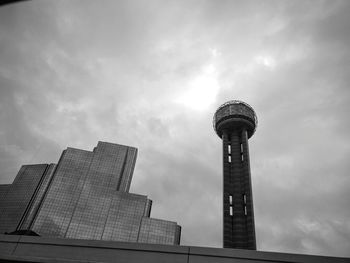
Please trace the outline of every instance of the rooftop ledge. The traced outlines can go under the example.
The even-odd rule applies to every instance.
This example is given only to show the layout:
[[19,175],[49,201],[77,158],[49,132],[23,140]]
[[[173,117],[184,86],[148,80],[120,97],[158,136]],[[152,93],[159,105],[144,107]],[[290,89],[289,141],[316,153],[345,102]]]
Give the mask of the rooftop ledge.
[[350,258],[332,257],[309,255],[269,252],[235,249],[227,249],[204,247],[165,245],[136,243],[104,241],[69,239],[50,238],[27,236],[22,236],[0,235],[0,261],[3,262],[73,262],[77,263],[84,262],[139,262],[200,263],[236,263],[272,262],[315,263],[323,263],[327,262],[340,263],[350,262]]

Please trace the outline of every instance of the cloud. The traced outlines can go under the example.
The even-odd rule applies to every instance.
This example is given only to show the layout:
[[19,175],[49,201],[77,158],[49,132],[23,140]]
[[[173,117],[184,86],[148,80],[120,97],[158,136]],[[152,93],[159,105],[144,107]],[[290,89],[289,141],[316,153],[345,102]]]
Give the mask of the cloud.
[[212,129],[211,123],[216,107],[228,100],[240,99],[251,104],[257,113],[259,121],[257,132],[250,140],[251,163],[257,239],[259,250],[343,256],[349,256],[350,240],[348,203],[349,195],[348,159],[350,154],[348,113],[349,107],[349,3],[345,1],[291,2],[215,1],[106,1],[102,4],[90,1],[58,2],[31,1],[2,7],[0,11],[0,149],[0,183],[10,183],[22,163],[57,162],[60,152],[68,146],[91,150],[98,140],[114,142],[138,147],[139,153],[131,191],[149,196],[154,201],[152,216],[176,221],[183,226],[182,244],[187,245],[222,247],[221,202],[221,142]]

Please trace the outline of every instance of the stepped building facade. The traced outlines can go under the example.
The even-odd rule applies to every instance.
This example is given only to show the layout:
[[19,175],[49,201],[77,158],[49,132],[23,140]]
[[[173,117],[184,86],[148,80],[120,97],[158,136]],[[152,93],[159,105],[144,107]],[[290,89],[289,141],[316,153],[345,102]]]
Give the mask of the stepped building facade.
[[48,237],[133,242],[176,245],[180,243],[181,228],[177,223],[150,217],[152,202],[147,196],[129,193],[132,178],[137,155],[137,148],[104,142],[99,142],[92,152],[68,147],[62,154],[57,164],[47,164],[23,165],[12,184],[0,185],[0,233],[20,231],[29,231],[44,237]]

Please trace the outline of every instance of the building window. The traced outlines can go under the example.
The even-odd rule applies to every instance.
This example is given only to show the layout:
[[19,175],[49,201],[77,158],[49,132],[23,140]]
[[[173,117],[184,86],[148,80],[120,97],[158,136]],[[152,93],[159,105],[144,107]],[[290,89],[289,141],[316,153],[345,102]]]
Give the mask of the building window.
[[233,216],[233,208],[234,207],[230,206],[230,216]]
[[229,204],[232,205],[233,203],[232,195],[230,195],[229,198]]
[[231,154],[231,145],[228,145],[228,154]]
[[231,163],[231,155],[229,155],[228,158],[228,162]]

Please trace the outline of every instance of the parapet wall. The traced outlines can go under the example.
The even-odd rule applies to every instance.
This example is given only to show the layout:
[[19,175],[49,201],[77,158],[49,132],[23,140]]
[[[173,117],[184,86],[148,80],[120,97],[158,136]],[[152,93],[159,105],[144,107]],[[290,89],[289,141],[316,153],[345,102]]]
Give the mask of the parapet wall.
[[40,262],[44,263],[59,262],[73,263],[90,262],[105,262],[132,263],[137,262],[152,263],[156,262],[173,263],[259,263],[279,262],[298,263],[350,263],[350,258],[329,257],[294,254],[255,251],[249,250],[212,248],[203,247],[160,245],[119,242],[97,241],[69,239],[59,239],[25,236],[0,235],[0,262]]

